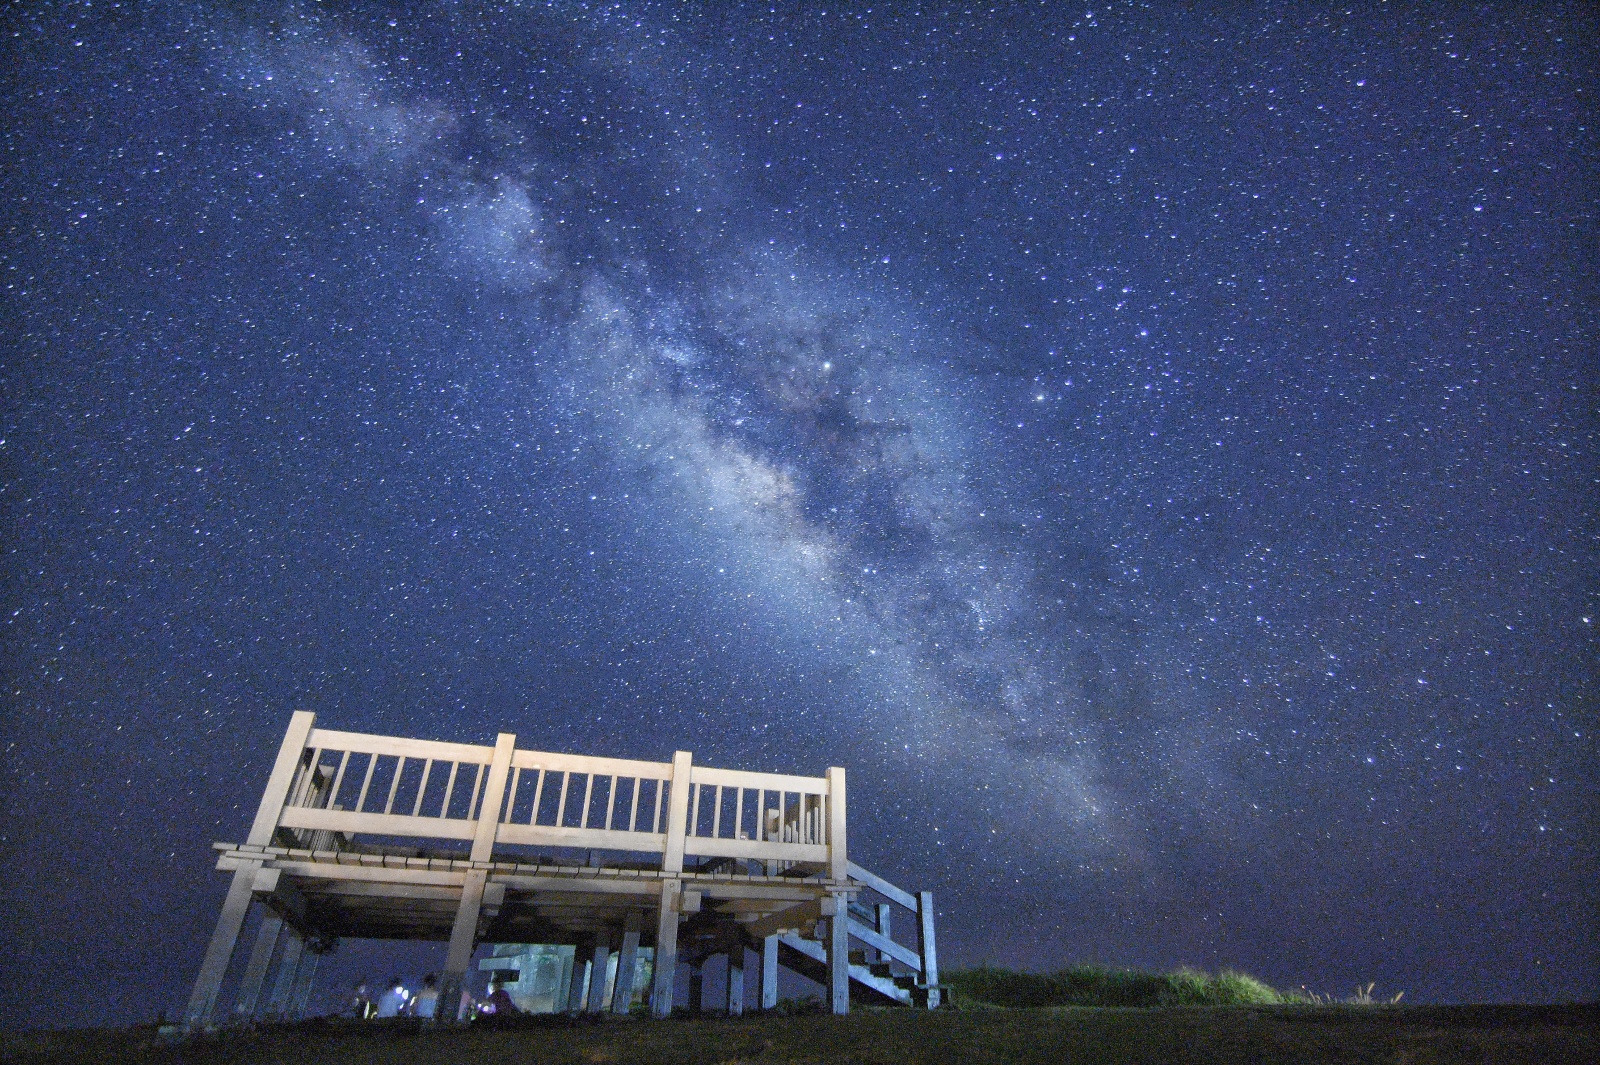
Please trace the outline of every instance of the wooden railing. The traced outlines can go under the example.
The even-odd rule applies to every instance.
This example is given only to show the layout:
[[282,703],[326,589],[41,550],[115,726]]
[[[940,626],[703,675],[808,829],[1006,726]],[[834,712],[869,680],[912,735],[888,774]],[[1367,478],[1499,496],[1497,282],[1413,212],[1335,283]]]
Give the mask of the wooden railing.
[[843,823],[835,830],[830,822],[830,803],[836,803],[843,814],[842,770],[830,770],[830,777],[817,778],[714,769],[698,766],[692,767],[686,852],[700,856],[829,863],[832,840],[844,841]]
[[695,767],[687,751],[661,763],[515,749],[515,737],[504,733],[493,747],[317,729],[312,713],[294,714],[248,840],[263,847],[287,831],[298,846],[337,850],[341,837],[368,836],[474,841],[474,858],[483,859],[494,844],[565,847],[662,854],[663,870],[682,871],[684,855],[757,860],[784,867],[813,862],[841,882],[846,876],[844,770],[835,768],[820,778]]

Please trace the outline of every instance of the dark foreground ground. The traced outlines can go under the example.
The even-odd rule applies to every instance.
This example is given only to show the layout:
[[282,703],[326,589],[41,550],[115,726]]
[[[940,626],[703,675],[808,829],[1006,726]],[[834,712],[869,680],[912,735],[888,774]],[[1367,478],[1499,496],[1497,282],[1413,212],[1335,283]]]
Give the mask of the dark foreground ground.
[[813,1016],[651,1021],[618,1020],[568,1026],[556,1022],[501,1029],[432,1030],[376,1023],[322,1022],[228,1033],[173,1046],[161,1044],[154,1029],[11,1034],[0,1037],[0,1058],[7,1062],[290,1063],[294,1065],[448,1065],[594,1063],[685,1065],[895,1063],[974,1065],[991,1062],[1180,1065],[1184,1063],[1361,1062],[1406,1063],[1592,1063],[1600,1061],[1600,1006],[1288,1007],[1063,1008],[929,1013],[859,1011],[848,1017]]

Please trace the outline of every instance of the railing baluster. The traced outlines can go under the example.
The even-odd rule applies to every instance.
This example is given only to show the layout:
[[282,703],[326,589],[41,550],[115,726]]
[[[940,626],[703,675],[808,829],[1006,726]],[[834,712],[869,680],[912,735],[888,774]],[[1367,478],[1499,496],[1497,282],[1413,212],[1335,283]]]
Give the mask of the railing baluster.
[[430,758],[426,760],[423,774],[419,784],[416,798],[413,805],[411,816],[415,817],[419,816],[432,767],[434,760]]
[[450,805],[460,763],[452,760],[451,769],[447,781],[446,791],[440,811],[440,818],[449,818]]
[[588,827],[595,776],[593,772],[585,773],[586,781],[584,799],[578,828],[584,829]]
[[558,827],[564,827],[564,813],[569,790],[571,771],[562,771],[562,783],[554,825]]
[[703,790],[701,784],[691,783],[690,814],[687,835],[692,836],[698,836],[699,832],[701,795]]
[[293,792],[293,800],[287,805],[304,806],[311,791],[313,782],[316,775],[321,754],[321,748],[313,748],[310,763],[302,763],[300,775]]
[[391,813],[406,760],[406,756],[398,756],[386,804],[383,813],[387,815]]
[[632,777],[632,796],[627,831],[636,831],[639,801],[642,784],[642,778]]
[[481,815],[479,808],[484,789],[490,765],[474,763],[476,774],[473,795],[468,810],[468,820],[481,820]]
[[330,807],[335,803],[351,753],[349,750],[342,752],[339,767],[327,800],[324,804],[324,808]]
[[610,782],[606,807],[605,831],[612,831],[613,817],[617,800],[616,789],[618,777],[613,773],[609,778]]
[[512,821],[515,808],[522,769],[514,766],[507,792],[508,798],[504,812],[503,823],[508,823]]
[[665,784],[665,780],[657,779],[654,783],[654,821],[653,832],[658,834],[662,832],[663,818]]
[[361,790],[355,805],[355,812],[362,812],[365,800],[367,796],[379,756],[375,753],[370,753],[368,767],[365,774]]
[[720,838],[720,829],[723,793],[723,785],[716,785],[714,795],[714,807],[711,838]]
[[535,767],[537,775],[529,823],[531,825],[537,824],[537,820],[546,776],[546,772],[541,768]]

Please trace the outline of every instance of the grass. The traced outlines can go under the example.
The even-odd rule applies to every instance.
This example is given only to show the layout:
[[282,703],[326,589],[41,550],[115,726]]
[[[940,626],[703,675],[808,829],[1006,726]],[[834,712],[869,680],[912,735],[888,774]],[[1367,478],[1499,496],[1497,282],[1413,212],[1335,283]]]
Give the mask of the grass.
[[1115,1007],[1282,1005],[1309,1000],[1301,993],[1282,993],[1249,975],[1226,969],[1214,975],[1187,968],[1164,974],[1149,973],[1092,966],[1071,967],[1051,973],[1026,973],[985,966],[946,973],[941,980],[951,987],[955,1006],[968,1008],[995,1007],[1022,1009],[1062,1006]]
[[221,1065],[320,1065],[481,1065],[485,1062],[554,1065],[944,1065],[1130,1065],[1134,1063],[1244,1065],[1332,1062],[1404,1062],[1414,1065],[1539,1062],[1562,1065],[1600,1061],[1600,1010],[1595,1007],[1390,1007],[1292,1005],[1239,1007],[982,1009],[962,1011],[856,1010],[849,1016],[756,1016],[733,1019],[700,1018],[654,1022],[622,1018],[583,1023],[555,1021],[498,1028],[436,1029],[380,1022],[328,1021],[232,1031],[174,1046],[160,1043],[153,1029],[0,1034],[0,1061],[22,1065]]

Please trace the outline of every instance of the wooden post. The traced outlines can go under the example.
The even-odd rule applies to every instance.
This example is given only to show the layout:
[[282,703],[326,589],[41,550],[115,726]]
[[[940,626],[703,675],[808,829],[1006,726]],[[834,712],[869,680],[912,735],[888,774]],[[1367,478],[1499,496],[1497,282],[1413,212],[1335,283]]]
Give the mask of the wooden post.
[[488,770],[470,856],[474,863],[490,862],[500,822],[511,758],[515,749],[516,735],[508,733],[499,733]]
[[848,913],[848,896],[834,895],[835,909],[833,915],[828,918],[829,930],[828,958],[831,989],[831,1010],[836,1016],[849,1013]]
[[261,862],[245,862],[237,869],[224,902],[216,927],[195,982],[185,1015],[185,1024],[191,1028],[210,1025],[214,1007],[225,974],[233,955],[238,937],[252,900],[256,874],[261,868]]
[[[891,937],[891,923],[892,905],[888,903],[877,903],[875,909],[874,930],[887,939]],[[886,963],[891,960],[888,954],[880,949],[877,953],[877,959],[879,963]]]
[[637,965],[641,925],[640,914],[636,911],[631,911],[627,914],[612,999],[612,1012],[626,1015],[631,1009],[635,972]]
[[[444,971],[440,984],[435,1019],[447,1023],[460,1020],[465,1003],[465,987],[467,972],[476,943],[477,928],[482,909],[488,874],[484,869],[471,869],[466,873],[451,934]],[[490,862],[498,831],[512,755],[515,749],[515,734],[499,733],[490,763],[485,771],[470,857],[473,863]]]
[[688,1006],[694,1013],[702,1015],[707,1012],[705,999],[703,961],[689,963],[688,990]]
[[662,871],[669,873],[682,873],[684,866],[684,853],[690,792],[690,780],[692,769],[692,753],[680,751],[673,754],[673,771],[667,817],[665,849],[663,854]]
[[[844,768],[832,767],[827,770],[829,786],[829,834],[830,878],[836,882],[843,883],[848,880],[846,776]],[[848,917],[844,910],[840,915]]]
[[932,891],[918,892],[918,943],[923,966],[921,976],[927,991],[928,1009],[939,1008],[941,998],[938,986],[938,969],[936,951],[933,899]]
[[655,947],[651,1002],[652,1015],[658,1019],[669,1017],[672,1012],[677,955],[678,914],[683,882],[677,879],[667,879],[662,882],[662,888]]
[[477,926],[488,874],[482,869],[472,869],[466,872],[456,916],[454,921],[436,1007],[435,1021],[452,1023],[460,1019],[464,1001],[466,974],[476,942]]
[[764,936],[762,947],[762,965],[760,982],[761,1006],[762,1010],[771,1010],[776,1008],[778,997],[777,979],[778,975],[779,934]]
[[583,1012],[587,1004],[587,996],[590,979],[590,965],[594,951],[593,940],[589,940],[575,945],[573,968],[568,988],[566,1013],[575,1016]]
[[726,1011],[729,1016],[742,1016],[744,1009],[745,978],[744,973],[744,947],[741,945],[734,948],[728,955]]
[[256,816],[246,840],[249,845],[263,847],[271,845],[281,812],[297,770],[304,756],[306,744],[315,722],[315,715],[307,711],[298,711],[293,714],[260,802]]
[[282,919],[274,914],[268,913],[262,918],[242,982],[234,1013],[243,1018],[254,1017],[265,980],[283,925]]
[[595,947],[592,971],[589,983],[586,1012],[593,1013],[603,1012],[608,969],[611,956],[611,946],[608,939],[600,939]]
[[282,1019],[287,1016],[299,965],[303,954],[305,943],[303,937],[292,928],[279,960],[271,998],[267,1004],[266,1015],[269,1019]]
[[303,1019],[310,998],[321,955],[313,951],[306,951],[302,956],[296,976],[295,986],[289,1011],[289,1018],[295,1020]]

